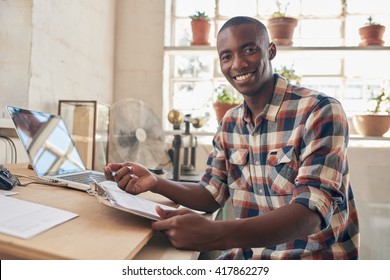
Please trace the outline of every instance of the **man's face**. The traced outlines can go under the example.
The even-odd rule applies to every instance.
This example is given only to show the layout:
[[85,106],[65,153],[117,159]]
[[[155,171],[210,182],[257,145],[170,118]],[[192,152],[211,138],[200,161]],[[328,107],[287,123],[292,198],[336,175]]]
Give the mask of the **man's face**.
[[274,56],[273,50],[270,57],[270,48],[275,46],[269,44],[268,39],[262,37],[255,24],[242,24],[229,27],[220,32],[217,39],[217,49],[220,61],[221,70],[226,78],[238,92],[244,95],[253,96],[260,93],[264,84],[272,78],[272,67],[270,61]]

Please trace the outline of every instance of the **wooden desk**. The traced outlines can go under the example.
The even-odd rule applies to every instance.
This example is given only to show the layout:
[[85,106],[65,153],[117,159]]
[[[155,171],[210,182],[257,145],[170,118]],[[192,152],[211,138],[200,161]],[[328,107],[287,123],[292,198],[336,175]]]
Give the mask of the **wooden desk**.
[[[66,222],[27,240],[18,238],[0,233],[0,259],[79,259],[90,260],[95,259],[104,260],[127,259],[196,259],[200,253],[192,251],[176,250],[161,233],[154,233],[150,226],[152,221],[100,204],[94,196],[84,192],[61,187],[34,184],[26,187],[16,187],[12,190],[19,193],[11,197],[65,210],[79,214],[79,217]],[[27,169],[27,164],[17,164],[15,165],[5,165],[13,174],[36,175],[33,171]],[[29,179],[21,179],[24,184]]]

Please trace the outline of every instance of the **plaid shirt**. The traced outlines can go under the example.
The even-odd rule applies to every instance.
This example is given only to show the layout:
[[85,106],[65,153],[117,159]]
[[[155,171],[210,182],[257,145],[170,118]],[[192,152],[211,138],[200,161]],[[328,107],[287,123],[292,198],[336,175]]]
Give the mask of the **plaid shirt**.
[[338,101],[321,93],[289,84],[275,73],[276,82],[275,91],[271,101],[252,125],[249,111],[245,103],[229,111],[223,119],[213,140],[214,149],[209,156],[206,172],[201,181],[202,185],[208,189],[218,203],[222,206],[231,197],[236,218],[239,219],[261,215],[288,204],[299,203],[319,213],[322,220],[322,227],[320,231],[309,236],[271,247],[246,249],[240,248],[229,250],[222,255],[221,259],[358,259],[359,237],[358,217],[350,184],[347,159],[348,129],[346,117],[342,107]]

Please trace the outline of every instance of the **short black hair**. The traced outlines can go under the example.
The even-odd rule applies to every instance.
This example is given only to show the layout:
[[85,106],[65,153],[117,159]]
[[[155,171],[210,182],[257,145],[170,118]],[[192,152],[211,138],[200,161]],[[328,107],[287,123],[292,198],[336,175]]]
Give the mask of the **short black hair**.
[[262,32],[264,34],[268,34],[267,27],[266,29],[265,25],[258,20],[254,18],[245,16],[238,16],[231,18],[223,25],[219,31],[219,33],[225,29],[229,27],[244,24],[254,24],[257,26],[258,30]]

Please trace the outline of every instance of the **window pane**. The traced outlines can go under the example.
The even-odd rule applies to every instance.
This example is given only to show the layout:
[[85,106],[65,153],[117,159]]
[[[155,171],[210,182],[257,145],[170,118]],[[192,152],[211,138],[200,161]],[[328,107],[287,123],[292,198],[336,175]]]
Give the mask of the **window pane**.
[[350,79],[348,80],[347,81],[346,86],[344,94],[344,102],[343,100],[344,109],[352,114],[365,112],[367,108],[366,107],[366,103],[361,101],[363,98],[365,94],[366,88],[361,82],[360,80],[354,80]]
[[342,0],[327,0],[326,3],[322,0],[301,0],[302,2],[302,13],[303,15],[320,16],[338,16],[341,14],[342,8],[341,4]]
[[258,8],[258,14],[263,17],[268,17],[272,15],[276,10],[277,12],[277,6],[275,5],[275,1],[259,1]]
[[[334,38],[339,39],[341,36],[341,25],[340,20],[336,19],[307,19],[301,21],[301,31],[300,33],[302,38],[316,40],[319,38]],[[329,44],[324,44],[327,45]]]
[[175,82],[173,86],[174,90],[173,99],[173,108],[178,110],[184,114],[190,114],[194,117],[201,117],[205,120],[205,125],[199,130],[204,131],[215,131],[217,124],[215,114],[212,107],[212,97],[214,89],[211,82],[206,81],[204,82]]
[[345,75],[352,78],[354,77],[375,78],[379,78],[384,79],[389,77],[390,52],[379,52],[375,53],[375,51],[370,53],[360,52],[356,52],[346,55],[345,60]]
[[214,17],[214,1],[206,0],[198,0],[194,1],[184,0],[176,0],[175,7],[175,12],[176,16],[185,17],[187,17],[196,13],[196,11],[205,12],[210,17]]
[[269,17],[275,12],[279,11],[286,14],[287,16],[291,16],[295,17],[299,15],[300,13],[300,0],[282,0],[278,1],[280,4],[279,9],[278,7],[275,0],[260,0],[258,6],[258,12],[260,16],[265,17]]
[[228,17],[240,15],[247,16],[256,16],[257,5],[256,4],[256,0],[242,0],[238,1],[226,0],[220,0],[219,10],[219,14],[223,16],[230,16]]
[[295,70],[298,75],[307,75],[311,76],[316,75],[341,75],[341,58],[334,57],[330,56],[326,56],[316,55],[312,52],[313,56],[309,56],[305,58],[301,57],[293,59],[292,58],[281,53],[278,53],[279,57],[276,57],[273,63],[274,67],[278,69],[284,66],[291,67]]
[[314,58],[312,59],[308,59],[300,61],[296,63],[297,67],[297,69],[301,71],[303,75],[340,75],[341,73],[341,63],[340,59],[334,58],[336,59],[328,59]]
[[347,83],[345,92],[344,97],[346,100],[349,99],[357,99],[359,100],[363,98],[363,94],[364,88],[362,83],[360,82],[362,81],[350,79]]
[[373,0],[367,1],[363,0],[357,1],[359,0],[348,0],[347,3],[347,9],[348,13],[360,13],[369,14],[384,13],[388,13],[389,1],[387,0]]
[[306,87],[317,90],[335,98],[340,99],[341,95],[342,85],[342,80],[339,78],[311,78],[303,77],[302,80],[301,84]]
[[211,102],[211,100],[213,89],[212,82],[179,82],[175,83],[174,88],[174,108],[179,108],[187,112],[192,111],[196,111],[196,110],[206,106]]
[[360,41],[359,30],[360,27],[363,26],[366,20],[365,16],[348,16],[345,22],[346,26],[345,39],[345,44],[348,46],[358,46]]
[[174,57],[174,77],[187,78],[205,78],[209,79],[213,77],[213,68],[214,56],[210,55],[203,55],[199,56],[193,55],[178,55]]
[[184,19],[186,20],[181,19],[177,19],[174,23],[174,36],[175,40],[174,43],[175,46],[190,46],[192,38],[192,34],[191,29],[190,20]]
[[372,94],[379,95],[381,88],[383,85],[382,81],[377,79],[366,79],[365,81],[353,79],[348,79],[344,96],[345,98],[346,110],[352,113],[363,113],[372,108],[376,104],[373,104],[371,100]]

